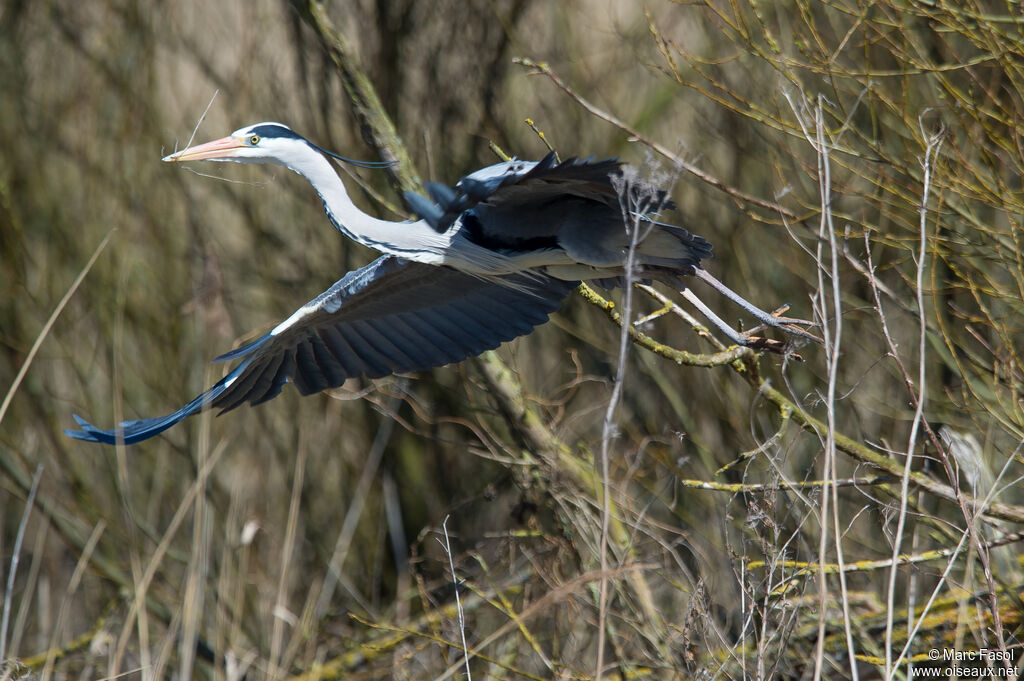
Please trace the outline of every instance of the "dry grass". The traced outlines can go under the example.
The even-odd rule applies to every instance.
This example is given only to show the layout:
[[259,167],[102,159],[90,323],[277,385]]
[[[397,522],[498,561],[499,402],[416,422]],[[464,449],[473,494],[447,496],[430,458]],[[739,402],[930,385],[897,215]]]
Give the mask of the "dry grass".
[[[761,3],[465,2],[172,4],[7,2],[0,10],[0,340],[4,399],[0,427],[0,553],[4,563],[4,676],[50,678],[439,678],[817,677],[902,678],[933,649],[1005,649],[1021,660],[1024,386],[1023,144],[1024,24],[1015,5],[994,3]],[[537,332],[473,361],[410,377],[363,382],[305,400],[289,392],[259,408],[195,419],[128,451],[79,443],[61,435],[75,411],[102,423],[172,410],[219,376],[207,360],[274,323],[372,254],[334,235],[306,184],[282,169],[216,166],[203,178],[157,162],[164,151],[183,143],[216,89],[221,91],[197,135],[205,140],[257,120],[277,119],[346,155],[368,158],[381,145],[415,165],[361,177],[363,208],[392,218],[400,205],[393,187],[456,176],[493,160],[488,143],[530,159],[552,144],[563,155],[615,155],[673,177],[677,221],[714,241],[710,271],[766,309],[789,301],[796,316],[817,315],[825,345],[796,347],[805,362],[726,347],[694,319],[679,292],[638,286],[622,320],[621,293],[586,289]],[[738,313],[697,282],[693,290],[729,321]]]

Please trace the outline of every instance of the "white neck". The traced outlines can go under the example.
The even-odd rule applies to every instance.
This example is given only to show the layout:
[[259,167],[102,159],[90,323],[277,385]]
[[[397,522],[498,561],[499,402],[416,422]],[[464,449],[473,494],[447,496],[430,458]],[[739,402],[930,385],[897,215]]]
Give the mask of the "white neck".
[[391,221],[378,219],[361,211],[351,200],[342,181],[331,164],[324,156],[312,149],[304,146],[300,153],[291,154],[284,166],[305,177],[313,186],[323,201],[325,210],[337,228],[350,238],[377,251],[431,264],[444,264],[445,252],[450,250],[451,239],[444,234],[440,234],[424,221]]
[[337,228],[350,238],[372,249],[414,261],[434,265],[447,265],[460,270],[486,276],[500,275],[523,270],[525,265],[509,257],[482,247],[465,238],[457,225],[440,234],[425,221],[390,221],[377,219],[361,211],[350,199],[343,183],[327,158],[311,148],[304,145],[284,159],[275,159],[281,164],[306,178],[314,187],[323,201],[325,210]]

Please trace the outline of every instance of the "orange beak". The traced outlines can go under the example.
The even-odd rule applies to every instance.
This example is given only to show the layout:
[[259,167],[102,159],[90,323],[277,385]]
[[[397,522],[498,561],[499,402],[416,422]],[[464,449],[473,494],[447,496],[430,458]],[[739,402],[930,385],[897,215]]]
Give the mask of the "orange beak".
[[209,160],[226,159],[234,157],[238,149],[246,148],[246,145],[234,137],[230,136],[199,145],[193,146],[164,157],[162,160],[166,162],[179,162]]

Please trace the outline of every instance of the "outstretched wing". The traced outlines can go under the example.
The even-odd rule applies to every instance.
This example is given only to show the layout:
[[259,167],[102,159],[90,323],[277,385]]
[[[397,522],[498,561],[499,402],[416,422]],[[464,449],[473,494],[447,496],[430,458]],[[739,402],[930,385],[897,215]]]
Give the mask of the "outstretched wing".
[[534,274],[510,275],[497,279],[484,279],[448,268],[415,263],[393,256],[385,256],[364,267],[350,273],[260,339],[219,357],[216,361],[243,360],[228,375],[179,410],[166,416],[123,422],[116,429],[102,430],[75,415],[81,430],[65,430],[69,437],[112,444],[122,438],[126,445],[148,439],[208,406],[227,411],[245,402],[255,405],[275,397],[289,381],[304,395],[339,386],[351,376],[380,377],[394,373],[422,370],[463,360],[529,332],[545,321],[577,283]]

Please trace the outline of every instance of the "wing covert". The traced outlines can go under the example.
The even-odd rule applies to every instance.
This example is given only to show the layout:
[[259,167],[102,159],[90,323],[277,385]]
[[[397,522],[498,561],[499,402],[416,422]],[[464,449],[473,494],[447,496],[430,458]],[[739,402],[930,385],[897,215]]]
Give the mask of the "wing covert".
[[599,161],[571,158],[559,163],[552,151],[540,161],[534,162],[515,160],[500,163],[481,169],[463,177],[452,188],[438,183],[428,183],[426,187],[430,199],[411,192],[406,193],[407,202],[414,212],[440,232],[447,230],[465,212],[482,203],[492,207],[502,207],[515,204],[540,202],[558,196],[574,195],[606,203],[618,201],[610,177],[621,173],[621,162],[614,158]]

